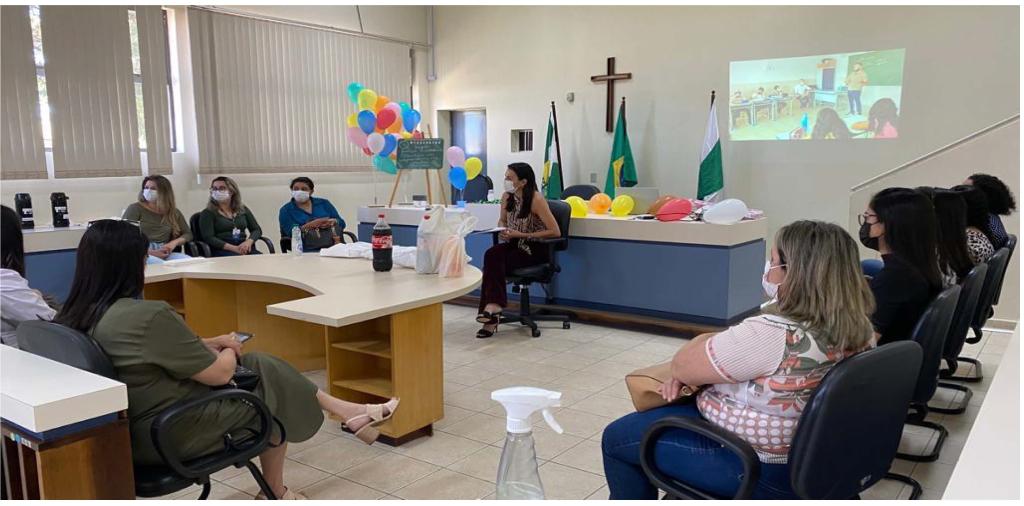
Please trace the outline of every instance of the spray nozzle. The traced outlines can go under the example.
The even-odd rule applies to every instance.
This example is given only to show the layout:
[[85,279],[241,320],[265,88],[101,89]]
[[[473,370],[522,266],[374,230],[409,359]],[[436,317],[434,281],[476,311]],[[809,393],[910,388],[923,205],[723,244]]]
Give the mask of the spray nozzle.
[[541,411],[544,419],[553,430],[560,434],[564,431],[554,418],[550,410],[551,407],[557,407],[561,405],[561,393],[533,387],[511,387],[492,392],[491,398],[502,404],[506,411],[507,417],[507,431],[514,433],[524,433],[531,432],[532,428],[529,419],[534,412]]

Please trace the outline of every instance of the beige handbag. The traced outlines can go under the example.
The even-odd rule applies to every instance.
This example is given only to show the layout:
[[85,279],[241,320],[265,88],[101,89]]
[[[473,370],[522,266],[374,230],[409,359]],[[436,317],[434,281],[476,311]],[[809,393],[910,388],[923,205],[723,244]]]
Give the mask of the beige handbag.
[[[626,375],[625,380],[632,401],[637,411],[641,412],[669,404],[657,391],[658,387],[671,378],[671,361],[636,370]],[[699,389],[684,384],[680,391],[679,398],[674,403],[687,399],[697,393]]]

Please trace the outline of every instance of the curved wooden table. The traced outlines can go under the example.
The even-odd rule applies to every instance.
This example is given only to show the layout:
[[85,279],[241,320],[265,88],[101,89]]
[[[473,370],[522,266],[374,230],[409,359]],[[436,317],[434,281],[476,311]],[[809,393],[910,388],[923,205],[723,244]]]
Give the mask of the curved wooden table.
[[237,331],[254,333],[244,350],[265,352],[286,360],[302,372],[326,368],[328,388],[333,396],[359,403],[382,402],[393,396],[402,398],[401,408],[380,428],[386,442],[397,444],[430,432],[433,423],[443,417],[443,331],[442,302],[464,295],[479,287],[482,275],[479,269],[467,265],[464,277],[450,278],[417,274],[414,270],[396,267],[387,273],[374,272],[369,260],[320,257],[314,253],[298,257],[290,255],[260,255],[209,259],[177,266],[149,265],[146,270],[145,298],[167,301],[181,313],[192,330],[205,337]]

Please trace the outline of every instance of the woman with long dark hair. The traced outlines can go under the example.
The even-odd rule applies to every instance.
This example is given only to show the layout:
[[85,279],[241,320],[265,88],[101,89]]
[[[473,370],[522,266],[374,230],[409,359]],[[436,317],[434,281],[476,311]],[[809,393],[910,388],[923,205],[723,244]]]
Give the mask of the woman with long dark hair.
[[869,110],[868,119],[868,128],[873,138],[898,138],[899,116],[898,108],[893,100],[889,98],[881,98],[874,103]]
[[507,227],[499,236],[503,242],[492,247],[485,253],[482,285],[477,321],[484,324],[475,337],[488,339],[496,332],[502,311],[507,304],[506,275],[516,269],[548,262],[548,250],[532,241],[538,239],[559,237],[561,232],[545,198],[538,190],[535,173],[528,163],[517,162],[509,165],[504,178],[505,192],[502,196],[499,220],[499,227]]
[[1007,185],[997,177],[981,173],[971,175],[965,182],[966,185],[973,185],[986,195],[990,217],[990,230],[993,240],[993,247],[998,248],[1005,246],[1009,238],[1008,234],[999,216],[1008,216],[1017,209],[1013,193]]
[[[142,300],[148,240],[135,225],[122,220],[102,220],[92,223],[83,236],[77,252],[76,271],[68,299],[57,318],[57,322],[92,336],[112,362],[118,378],[127,385],[133,459],[137,465],[158,465],[163,463],[150,437],[152,421],[159,413],[176,402],[204,396],[213,388],[229,384],[238,364],[256,372],[261,378],[253,393],[262,398],[286,432],[284,442],[277,433],[274,446],[260,455],[262,471],[277,497],[291,499],[305,498],[284,486],[283,470],[288,442],[306,441],[319,430],[324,419],[322,409],[342,419],[359,439],[370,445],[380,434],[375,427],[391,417],[398,404],[397,398],[379,405],[361,405],[337,399],[322,391],[289,364],[273,356],[259,353],[242,353],[242,346],[233,333],[204,339],[197,336],[167,302]],[[224,431],[258,424],[254,411],[240,404],[228,401],[204,407],[170,429],[174,446],[184,460],[196,458],[222,451]]]
[[191,257],[173,250],[192,240],[191,230],[184,216],[177,207],[171,182],[164,176],[157,175],[144,177],[137,201],[126,208],[123,218],[140,224],[140,228],[150,241],[147,263],[160,264],[167,260],[186,259]]
[[909,188],[889,188],[879,192],[873,196],[866,211],[859,216],[860,226],[859,234],[862,245],[881,252],[883,268],[870,279],[870,286],[876,300],[876,308],[871,320],[880,344],[909,338],[913,328],[931,300],[942,289],[942,276],[939,268],[936,218],[932,203],[923,193]]
[[21,322],[40,319],[51,320],[57,312],[49,306],[40,292],[29,287],[28,282],[25,278],[25,264],[23,238],[20,218],[14,210],[6,206],[0,206],[2,210],[0,214],[0,246],[2,250],[2,259],[0,271],[0,342],[17,348],[16,328]]
[[936,188],[933,192],[932,200],[937,220],[938,229],[937,233],[939,266],[943,276],[944,286],[948,286],[961,282],[974,266],[967,249],[966,226],[966,205],[962,197],[955,192],[946,189]]
[[951,189],[962,197],[966,205],[966,245],[972,261],[976,264],[988,261],[995,253],[995,237],[991,230],[989,208],[985,193],[975,186],[969,185],[958,185]]

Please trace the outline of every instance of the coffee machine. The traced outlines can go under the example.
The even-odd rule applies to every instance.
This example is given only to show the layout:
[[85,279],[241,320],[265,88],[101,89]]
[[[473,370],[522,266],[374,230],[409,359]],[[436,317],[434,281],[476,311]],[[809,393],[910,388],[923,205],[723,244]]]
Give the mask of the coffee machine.
[[15,196],[15,208],[20,220],[22,229],[34,229],[34,215],[31,198],[28,193],[17,193]]
[[70,224],[69,213],[67,202],[70,199],[62,192],[55,192],[50,194],[50,199],[53,218],[53,227],[69,227]]

